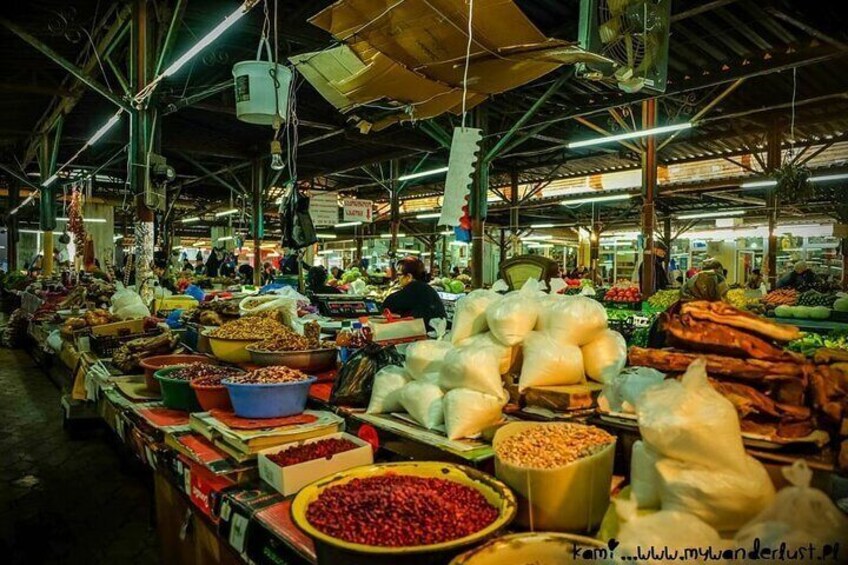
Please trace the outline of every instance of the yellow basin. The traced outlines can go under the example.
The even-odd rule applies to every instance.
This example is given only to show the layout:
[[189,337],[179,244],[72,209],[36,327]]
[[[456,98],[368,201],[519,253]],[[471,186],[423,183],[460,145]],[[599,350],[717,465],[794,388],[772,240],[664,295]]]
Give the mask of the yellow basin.
[[[302,489],[295,498],[292,505],[292,514],[295,524],[315,540],[320,562],[321,545],[325,544],[349,554],[359,554],[367,559],[362,562],[375,563],[384,562],[378,558],[391,558],[390,562],[400,563],[396,560],[404,556],[404,563],[410,562],[406,558],[418,554],[441,554],[452,551],[454,555],[466,546],[477,543],[497,533],[511,522],[516,512],[516,499],[508,487],[493,477],[477,470],[459,465],[435,462],[402,462],[370,465],[357,467],[318,481]],[[451,480],[478,490],[499,512],[498,518],[490,525],[471,535],[442,543],[418,546],[398,547],[373,546],[348,542],[330,536],[313,527],[306,518],[307,507],[328,487],[344,484],[354,479],[378,476],[390,473]]]
[[256,339],[243,340],[220,338],[209,335],[209,331],[202,334],[208,338],[213,355],[221,361],[234,364],[247,363],[251,362],[251,354],[245,347],[262,340]]
[[[449,565],[499,565],[503,564],[518,565],[556,565],[601,563],[608,552],[607,545],[595,539],[569,534],[546,532],[524,533],[503,536],[489,541],[458,556],[451,561]],[[586,559],[587,555],[598,559]],[[575,549],[579,552],[575,560]]]

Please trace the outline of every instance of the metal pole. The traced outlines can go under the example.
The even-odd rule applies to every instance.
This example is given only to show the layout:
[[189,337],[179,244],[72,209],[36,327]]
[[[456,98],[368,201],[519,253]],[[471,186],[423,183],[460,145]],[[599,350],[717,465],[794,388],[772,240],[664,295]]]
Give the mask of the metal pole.
[[[768,273],[769,289],[775,289],[778,277],[776,261],[777,245],[776,229],[778,218],[778,209],[779,203],[777,199],[776,188],[770,188],[767,197],[768,219],[768,247],[766,260]],[[781,145],[782,133],[779,125],[775,125],[768,131],[767,145],[766,174],[773,174],[781,165]]]
[[389,173],[391,178],[390,183],[390,225],[391,235],[389,252],[389,256],[393,262],[396,258],[398,244],[398,237],[400,222],[399,199],[400,187],[397,180],[400,169],[398,160],[394,159],[390,163]]
[[[663,237],[666,248],[666,254],[665,263],[667,272],[670,276],[670,269],[672,246],[672,233],[671,218],[670,216],[666,216],[663,221]],[[669,283],[672,284],[676,281],[670,280]]]
[[[53,256],[53,231],[56,227],[56,213],[54,192],[51,187],[42,187],[39,204],[40,212],[40,228],[42,232],[42,272],[45,278],[52,276],[54,267]],[[51,160],[51,154],[49,142],[50,136],[46,133],[42,135],[39,164],[42,179],[48,178],[52,175]]]
[[519,176],[517,170],[511,170],[510,175],[511,190],[510,199],[510,237],[512,253],[513,257],[517,256],[521,254],[521,244],[518,235],[518,228],[520,220]]
[[[655,271],[654,248],[655,214],[655,197],[657,185],[657,167],[656,140],[655,136],[646,136],[645,141],[645,147],[642,153],[642,170],[643,192],[642,227],[644,243],[641,285],[642,296],[649,297],[655,290]],[[654,98],[642,102],[642,129],[650,129],[656,127],[656,102]]]
[[[261,232],[260,227],[263,215],[262,204],[262,196],[264,180],[264,172],[261,159],[257,158],[253,160],[252,169],[252,182],[253,212],[252,233],[254,252],[254,285],[259,286],[261,283],[261,271],[262,267],[261,258]],[[297,189],[292,186],[292,190]]]
[[[472,184],[469,202],[472,230],[471,269],[473,288],[483,288],[483,267],[484,227],[487,210],[487,198],[489,182],[489,172],[488,168],[489,160],[485,158],[479,158]],[[479,155],[490,155],[495,152],[487,152],[485,137],[488,127],[488,112],[486,106],[479,106],[474,110],[475,126],[482,130],[484,138],[481,144]]]

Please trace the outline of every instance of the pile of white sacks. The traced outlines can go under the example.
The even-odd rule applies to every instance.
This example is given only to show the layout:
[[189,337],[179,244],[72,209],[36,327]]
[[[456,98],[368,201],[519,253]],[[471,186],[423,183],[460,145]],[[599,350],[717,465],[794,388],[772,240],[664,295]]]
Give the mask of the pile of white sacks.
[[540,291],[537,281],[529,281],[521,290],[502,295],[490,290],[475,290],[459,301],[456,308],[452,332],[442,339],[417,342],[408,347],[404,367],[388,366],[376,375],[368,413],[405,412],[427,429],[444,428],[449,439],[473,437],[502,418],[501,410],[508,400],[501,375],[519,374],[519,392],[531,387],[585,383],[587,377],[602,383],[617,376],[626,363],[626,342],[620,334],[608,329],[606,311],[598,301],[582,296],[549,295]]

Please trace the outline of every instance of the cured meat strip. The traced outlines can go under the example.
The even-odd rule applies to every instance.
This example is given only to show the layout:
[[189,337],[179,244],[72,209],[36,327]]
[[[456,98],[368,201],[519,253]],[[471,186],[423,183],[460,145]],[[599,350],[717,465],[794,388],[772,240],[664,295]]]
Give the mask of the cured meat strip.
[[697,351],[705,351],[737,357],[750,357],[756,359],[775,361],[803,361],[803,357],[776,346],[759,337],[735,328],[711,322],[697,320],[688,314],[680,316],[664,316],[662,323],[670,345]]
[[740,310],[722,302],[694,301],[681,305],[681,314],[689,315],[698,320],[708,321],[745,330],[776,341],[787,342],[801,337],[801,331],[795,326],[774,323],[763,318]]
[[794,362],[776,362],[753,359],[746,360],[711,354],[686,353],[672,350],[631,347],[628,356],[629,365],[651,367],[664,372],[684,372],[695,359],[703,356],[707,361],[707,372],[711,374],[750,380],[763,380],[768,377],[783,376],[802,378],[806,383],[806,377],[813,369],[813,365]]
[[713,388],[734,404],[741,419],[755,413],[789,421],[800,421],[807,420],[812,416],[811,411],[808,407],[784,405],[776,402],[764,394],[747,385],[731,382],[709,379]]

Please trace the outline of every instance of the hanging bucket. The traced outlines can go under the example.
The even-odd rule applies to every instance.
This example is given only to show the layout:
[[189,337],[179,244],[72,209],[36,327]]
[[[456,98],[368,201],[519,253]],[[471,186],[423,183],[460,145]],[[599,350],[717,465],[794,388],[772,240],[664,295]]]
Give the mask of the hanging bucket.
[[266,38],[264,42],[269,61],[261,61],[261,41],[257,53],[257,60],[239,62],[234,65],[233,72],[235,90],[236,110],[238,119],[248,123],[262,125],[272,125],[276,118],[283,122],[287,120],[290,88],[292,80],[291,70],[272,61],[270,47]]

